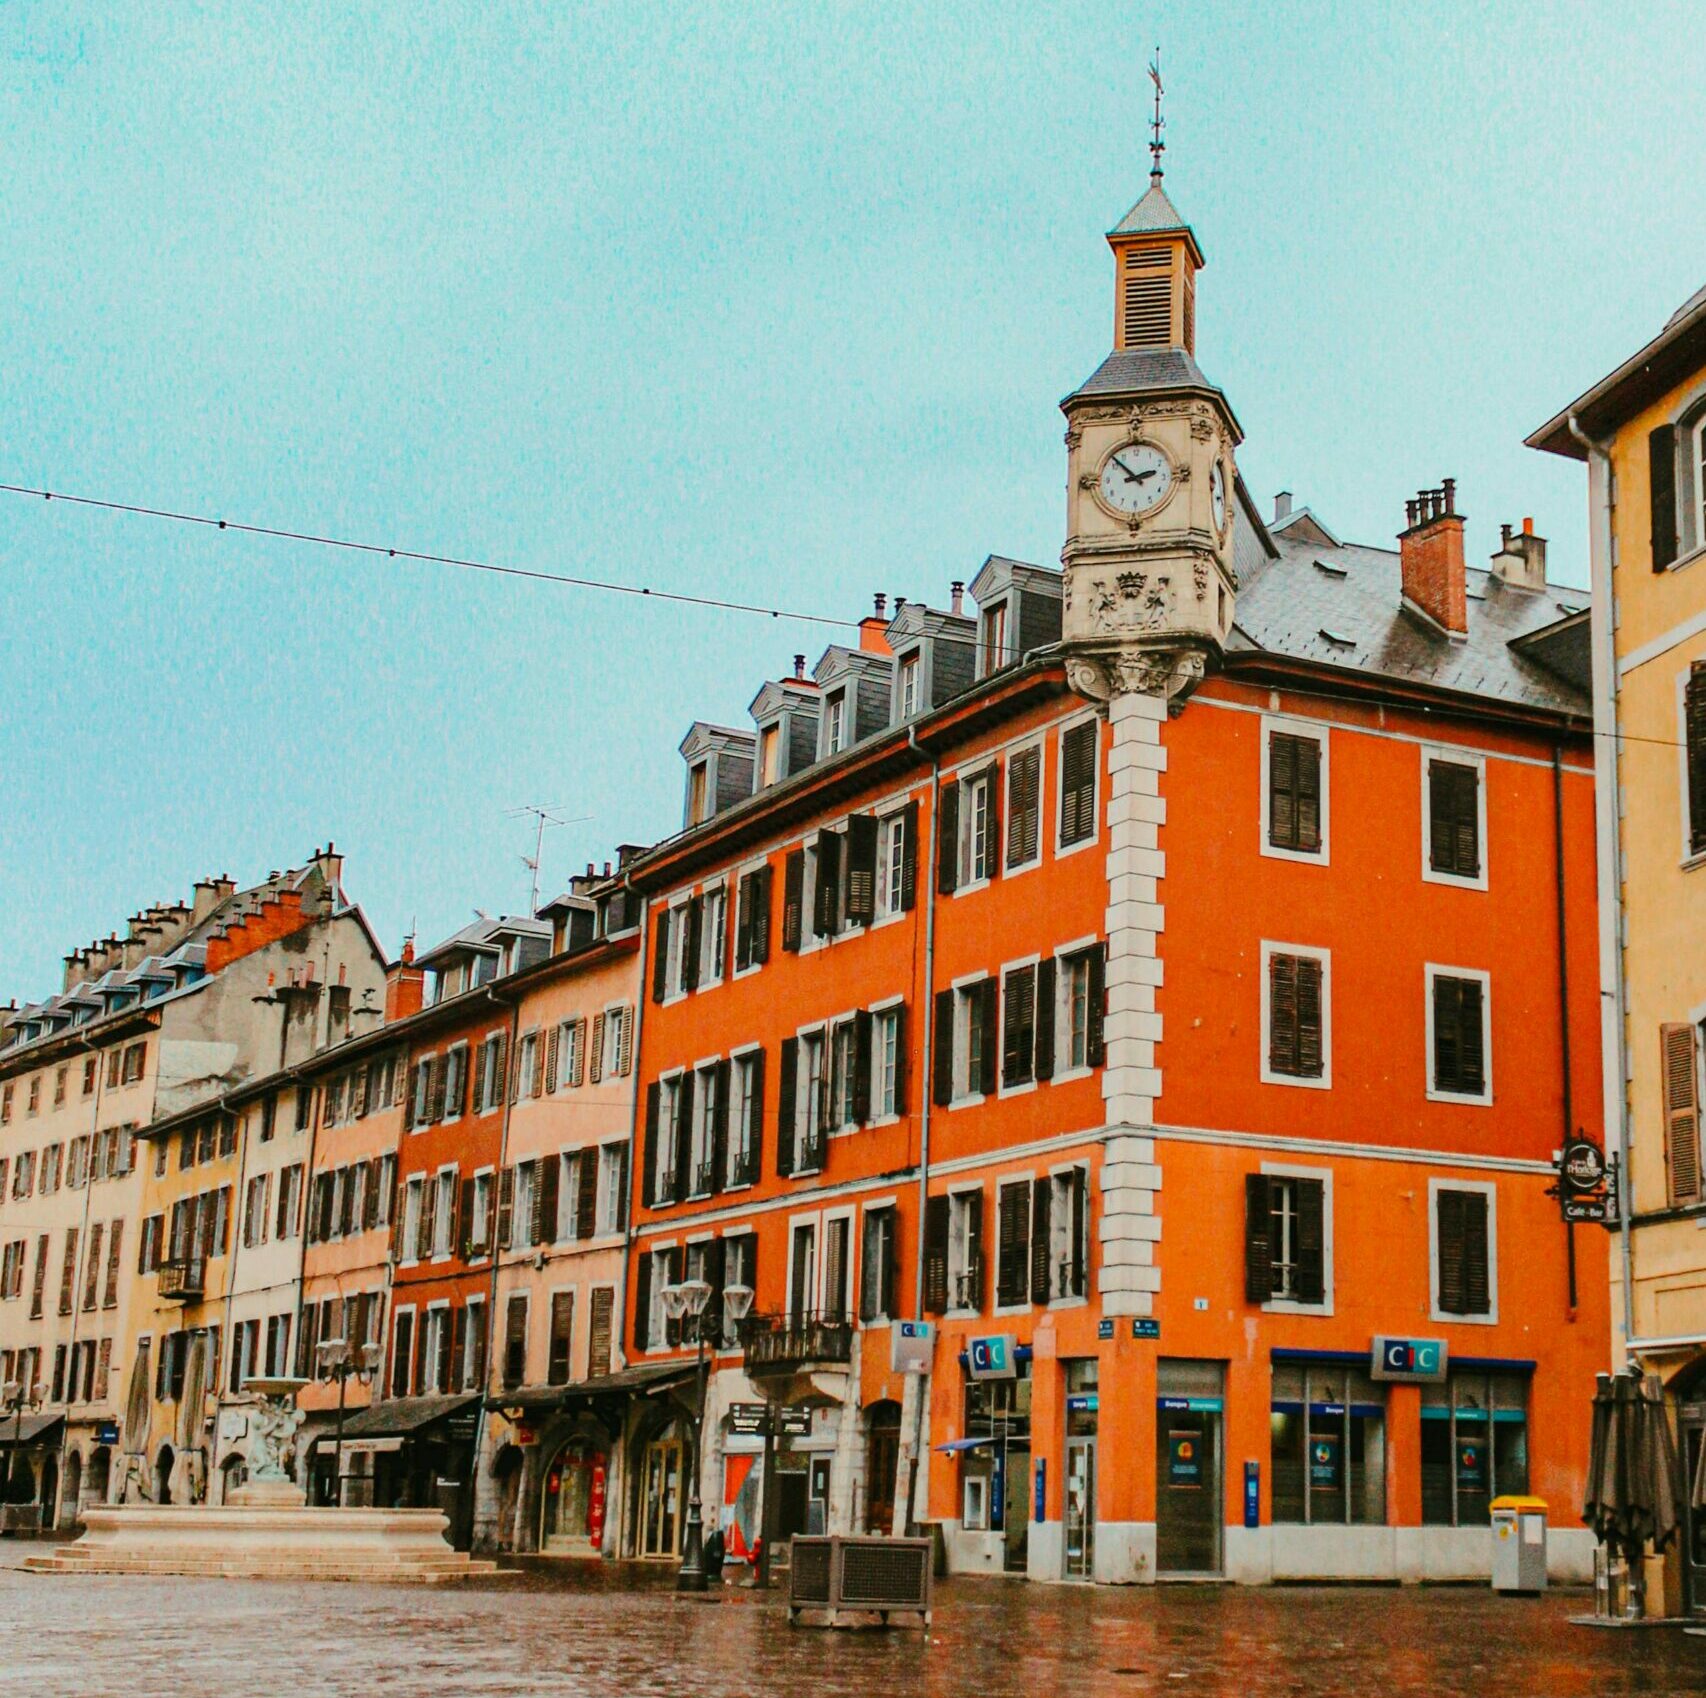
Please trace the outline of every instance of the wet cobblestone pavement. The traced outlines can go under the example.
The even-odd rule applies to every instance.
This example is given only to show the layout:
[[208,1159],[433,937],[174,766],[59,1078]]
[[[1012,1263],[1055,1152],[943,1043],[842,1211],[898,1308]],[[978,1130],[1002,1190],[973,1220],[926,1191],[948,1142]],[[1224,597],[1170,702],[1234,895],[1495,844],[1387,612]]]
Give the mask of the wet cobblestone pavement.
[[1581,1592],[1505,1601],[1477,1588],[1107,1589],[1030,1586],[992,1579],[943,1584],[931,1633],[790,1630],[779,1607],[732,1588],[711,1604],[677,1600],[663,1575],[631,1568],[554,1567],[442,1591],[359,1586],[27,1576],[15,1568],[28,1547],[0,1548],[0,1693],[6,1698],[202,1698],[318,1698],[326,1694],[465,1695],[711,1698],[958,1698],[1140,1698],[1153,1693],[1272,1698],[1472,1694],[1500,1698],[1706,1693],[1706,1641],[1671,1630],[1609,1633],[1566,1625],[1591,1602]]

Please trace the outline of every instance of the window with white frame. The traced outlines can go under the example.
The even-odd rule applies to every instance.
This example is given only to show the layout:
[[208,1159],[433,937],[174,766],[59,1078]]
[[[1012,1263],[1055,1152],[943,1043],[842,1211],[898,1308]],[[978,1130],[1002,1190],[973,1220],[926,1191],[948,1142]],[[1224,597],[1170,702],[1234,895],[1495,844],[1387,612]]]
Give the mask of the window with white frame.
[[491,1197],[493,1177],[490,1171],[475,1173],[472,1179],[470,1193],[469,1220],[466,1225],[470,1254],[475,1256],[483,1254],[491,1249]]
[[446,1120],[453,1120],[461,1117],[467,1086],[469,1051],[467,1043],[454,1045],[446,1054],[446,1080],[444,1106]]
[[436,1258],[451,1255],[453,1247],[451,1240],[455,1222],[458,1174],[456,1168],[442,1170],[436,1177],[437,1195],[434,1216],[434,1236],[433,1253]]
[[479,1071],[482,1085],[477,1111],[482,1113],[494,1111],[502,1103],[505,1087],[502,1064],[503,1060],[504,1037],[503,1033],[491,1033],[482,1043],[483,1060]]
[[677,1182],[684,1177],[677,1172],[677,1163],[687,1159],[685,1133],[686,1129],[683,1125],[684,1099],[683,1074],[660,1081],[660,1134],[657,1153],[657,1170],[654,1176],[654,1196],[666,1200],[678,1197]]
[[953,1311],[970,1313],[982,1311],[984,1279],[983,1219],[984,1195],[982,1187],[954,1192],[949,1197],[948,1304]]
[[796,1148],[796,1172],[815,1168],[821,1160],[826,1104],[826,1037],[822,1028],[802,1035],[799,1042],[798,1087],[802,1095],[795,1118],[800,1140]]
[[514,1167],[513,1204],[510,1226],[510,1250],[523,1250],[531,1247],[532,1223],[535,1193],[538,1182],[537,1164],[530,1162],[521,1162]]
[[1437,750],[1422,748],[1423,777],[1424,843],[1423,877],[1429,881],[1485,889],[1487,884],[1485,860],[1486,802],[1484,761],[1481,756],[1460,750]]
[[824,702],[825,720],[825,747],[826,755],[838,754],[846,745],[846,727],[847,703],[845,689],[839,689],[829,693]]
[[872,1023],[872,1047],[871,1113],[873,1120],[879,1121],[897,1116],[902,1010],[899,1004],[874,1012]]
[[909,850],[907,839],[907,810],[901,810],[879,818],[878,827],[877,882],[875,911],[879,920],[902,912],[905,904],[905,872]]
[[998,981],[991,976],[954,988],[952,1100],[959,1101],[994,1093],[997,1083],[998,1038],[997,1033]]
[[599,1175],[600,1195],[597,1229],[601,1235],[621,1231],[626,1223],[626,1185],[627,1165],[625,1144],[610,1144],[601,1147],[599,1154]]
[[727,1172],[724,1176],[725,1187],[749,1184],[757,1179],[762,1134],[761,1121],[762,1055],[756,1051],[733,1057],[730,1076],[732,1099],[730,1107]]
[[667,941],[668,958],[665,982],[667,993],[671,996],[686,994],[689,974],[688,937],[689,930],[688,921],[689,901],[684,899],[670,909],[667,918]]
[[[727,1233],[723,1239],[723,1289],[738,1285],[753,1289],[756,1275],[756,1236],[749,1230]],[[723,1326],[723,1343],[731,1347],[739,1343],[739,1325],[725,1307]]]
[[856,1029],[853,1020],[843,1020],[832,1029],[830,1050],[829,1104],[827,1126],[830,1131],[840,1131],[855,1124],[854,1108],[856,1060]]
[[1058,846],[1062,851],[1093,840],[1097,834],[1097,784],[1100,748],[1100,727],[1098,719],[1091,718],[1078,721],[1062,729],[1059,736],[1057,835]]
[[900,663],[899,678],[900,717],[903,721],[911,718],[918,712],[920,701],[920,657],[916,652],[905,657]]
[[715,1129],[718,1112],[719,1069],[715,1064],[698,1069],[695,1081],[689,1181],[689,1194],[696,1197],[710,1195],[718,1182],[714,1169]]
[[727,889],[721,885],[705,892],[703,898],[698,983],[701,988],[718,985],[723,979],[726,956],[727,912]]
[[404,1213],[402,1237],[403,1259],[408,1262],[421,1259],[420,1233],[425,1180],[422,1176],[416,1175],[408,1179],[405,1190]]
[[1490,975],[1483,970],[1429,965],[1425,967],[1428,1062],[1428,1096],[1433,1099],[1486,1105],[1492,1101],[1490,1041]]
[[1263,802],[1261,852],[1277,858],[1321,862],[1328,858],[1329,739],[1328,728],[1299,720],[1265,716],[1262,722],[1261,779]]
[[1331,1245],[1331,1170],[1291,1168],[1265,1162],[1260,1171],[1246,1175],[1245,1268],[1246,1300],[1266,1307],[1330,1310],[1332,1286]]
[[1262,1057],[1259,1077],[1265,1082],[1326,1088],[1331,1086],[1330,952],[1308,946],[1263,942],[1261,998]]
[[999,773],[987,770],[959,782],[959,831],[957,888],[986,881],[990,876],[997,845],[993,842],[991,833],[993,792]]
[[1430,1180],[1430,1259],[1432,1271],[1432,1320],[1462,1319],[1489,1323],[1497,1321],[1496,1188],[1495,1183]]

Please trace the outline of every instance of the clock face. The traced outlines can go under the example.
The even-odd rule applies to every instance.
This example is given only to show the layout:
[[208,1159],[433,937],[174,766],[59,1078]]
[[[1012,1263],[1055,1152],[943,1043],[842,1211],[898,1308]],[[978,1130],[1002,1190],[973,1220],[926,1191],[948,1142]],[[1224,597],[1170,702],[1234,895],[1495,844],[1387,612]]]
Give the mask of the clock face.
[[1210,485],[1213,523],[1217,534],[1224,533],[1226,516],[1226,485],[1223,464],[1217,460],[1213,465],[1210,476]]
[[1103,465],[1100,475],[1099,492],[1104,502],[1118,512],[1135,515],[1154,510],[1171,491],[1174,481],[1173,465],[1161,449],[1150,443],[1130,443],[1116,450]]

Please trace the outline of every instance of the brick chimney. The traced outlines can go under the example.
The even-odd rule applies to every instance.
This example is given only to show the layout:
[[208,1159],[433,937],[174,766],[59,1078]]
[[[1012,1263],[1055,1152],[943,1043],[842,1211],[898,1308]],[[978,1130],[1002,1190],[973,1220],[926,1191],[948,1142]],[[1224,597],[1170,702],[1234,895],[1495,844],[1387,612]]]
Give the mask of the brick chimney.
[[1513,534],[1513,527],[1507,523],[1501,525],[1501,543],[1490,564],[1492,573],[1502,581],[1514,587],[1534,591],[1544,590],[1546,586],[1546,539],[1535,534],[1531,516],[1522,520],[1520,532]]
[[1399,535],[1403,601],[1450,634],[1461,637],[1467,634],[1467,600],[1463,518],[1455,510],[1455,480],[1447,477],[1439,488],[1423,490],[1406,503],[1407,528]]
[[389,1024],[418,1012],[423,1005],[425,971],[414,966],[414,938],[410,936],[404,940],[399,960],[386,969],[384,1023]]

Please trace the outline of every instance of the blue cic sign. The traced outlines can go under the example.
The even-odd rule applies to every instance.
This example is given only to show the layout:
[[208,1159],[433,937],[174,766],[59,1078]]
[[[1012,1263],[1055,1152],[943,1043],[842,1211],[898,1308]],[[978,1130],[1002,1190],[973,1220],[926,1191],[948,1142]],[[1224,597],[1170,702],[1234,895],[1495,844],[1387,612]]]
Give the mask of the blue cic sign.
[[969,1339],[967,1346],[968,1371],[971,1378],[979,1380],[1011,1379],[1016,1377],[1016,1359],[1012,1335],[992,1335]]
[[1395,1337],[1376,1335],[1372,1341],[1370,1375],[1375,1381],[1420,1382],[1439,1382],[1447,1378],[1448,1348],[1445,1340]]

